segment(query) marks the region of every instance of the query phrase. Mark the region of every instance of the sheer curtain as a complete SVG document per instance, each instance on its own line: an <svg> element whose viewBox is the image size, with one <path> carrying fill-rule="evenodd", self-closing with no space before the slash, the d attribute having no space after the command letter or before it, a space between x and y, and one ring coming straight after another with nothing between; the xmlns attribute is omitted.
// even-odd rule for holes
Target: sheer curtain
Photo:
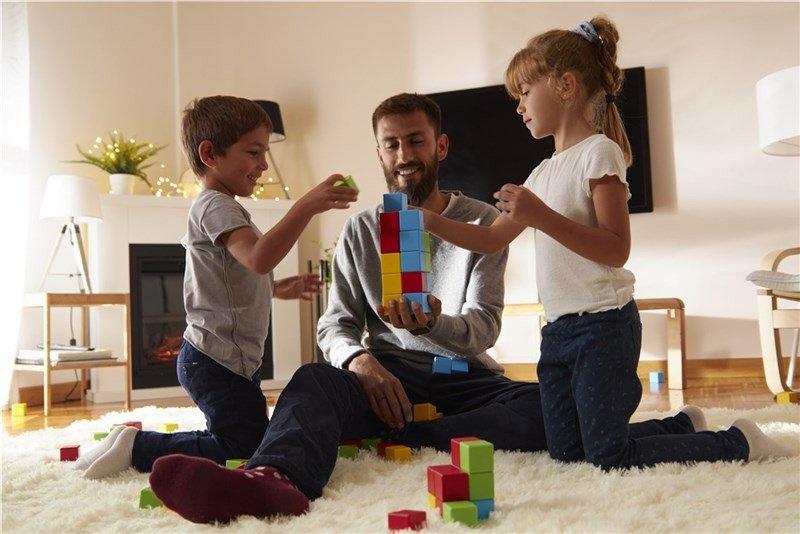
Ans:
<svg viewBox="0 0 800 534"><path fill-rule="evenodd" d="M2 40L2 96L0 142L2 153L0 164L0 204L4 222L1 233L3 256L0 260L0 407L8 404L12 374L12 366L17 350L25 268L28 210L29 101L29 63L27 6L25 2L4 3L0 17Z"/></svg>

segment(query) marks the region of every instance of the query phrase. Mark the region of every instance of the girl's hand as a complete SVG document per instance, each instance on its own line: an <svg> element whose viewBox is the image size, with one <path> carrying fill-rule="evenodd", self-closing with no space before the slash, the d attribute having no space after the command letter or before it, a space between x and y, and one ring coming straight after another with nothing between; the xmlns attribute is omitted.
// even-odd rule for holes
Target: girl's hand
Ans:
<svg viewBox="0 0 800 534"><path fill-rule="evenodd" d="M308 273L282 279L275 282L274 289L274 297L286 300L291 299L297 299L309 301L312 296L320 293L322 283L318 274L312 274Z"/></svg>
<svg viewBox="0 0 800 534"><path fill-rule="evenodd" d="M493 194L494 198L499 199L495 206L502 211L506 212L508 217L516 223L530 227L539 228L544 217L549 210L545 203L531 191L527 187L511 184L505 184L501 189Z"/></svg>
<svg viewBox="0 0 800 534"><path fill-rule="evenodd" d="M344 209L348 208L350 203L356 201L358 194L356 190L346 186L337 186L333 184L344 180L344 176L340 174L334 174L312 189L296 202L312 215L322 213L331 209Z"/></svg>

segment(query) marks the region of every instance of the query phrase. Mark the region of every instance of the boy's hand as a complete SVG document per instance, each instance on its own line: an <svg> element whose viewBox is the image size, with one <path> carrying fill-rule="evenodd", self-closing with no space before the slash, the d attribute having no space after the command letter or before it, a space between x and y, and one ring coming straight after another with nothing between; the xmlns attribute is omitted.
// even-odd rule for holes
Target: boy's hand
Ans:
<svg viewBox="0 0 800 534"><path fill-rule="evenodd" d="M277 298L288 300L289 299L297 299L309 301L313 295L320 294L322 283L318 274L312 274L308 273L281 279L275 282L273 295Z"/></svg>
<svg viewBox="0 0 800 534"><path fill-rule="evenodd" d="M358 191L348 187L340 187L333 184L344 180L345 177L340 174L334 174L312 189L297 201L297 203L314 215L333 209L345 209L349 208L349 204L357 200Z"/></svg>
<svg viewBox="0 0 800 534"><path fill-rule="evenodd" d="M550 209L542 200L526 187L512 184L505 184L501 189L493 194L494 198L499 199L495 206L500 210L506 212L508 217L515 222L529 227L538 228L543 218Z"/></svg>
<svg viewBox="0 0 800 534"><path fill-rule="evenodd" d="M396 328L408 330L414 334L414 331L426 328L429 322L440 315L442 307L439 299L432 295L428 295L428 302L432 311L429 315L424 313L421 306L416 302L412 302L410 306L408 301L404 298L399 301L393 300L389 302L388 310L380 304L377 311L382 320L391 324Z"/></svg>
<svg viewBox="0 0 800 534"><path fill-rule="evenodd" d="M367 398L374 413L385 423L392 428L399 429L413 420L413 413L411 404L399 379L383 367L375 357L367 351L353 358L348 365L348 370L355 373L365 391Z"/></svg>

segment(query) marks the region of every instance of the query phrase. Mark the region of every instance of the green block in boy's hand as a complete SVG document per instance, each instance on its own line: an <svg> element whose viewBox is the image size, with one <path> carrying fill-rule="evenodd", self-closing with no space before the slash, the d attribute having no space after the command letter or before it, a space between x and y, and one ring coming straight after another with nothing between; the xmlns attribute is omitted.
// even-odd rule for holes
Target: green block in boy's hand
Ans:
<svg viewBox="0 0 800 534"><path fill-rule="evenodd" d="M343 186L353 188L356 192L360 192L354 180L350 174L344 178L344 180L340 180L334 183L334 186Z"/></svg>

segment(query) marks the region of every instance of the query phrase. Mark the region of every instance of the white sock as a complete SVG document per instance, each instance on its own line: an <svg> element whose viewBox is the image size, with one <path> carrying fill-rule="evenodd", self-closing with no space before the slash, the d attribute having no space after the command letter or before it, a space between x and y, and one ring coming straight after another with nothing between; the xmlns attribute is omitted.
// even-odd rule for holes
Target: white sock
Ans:
<svg viewBox="0 0 800 534"><path fill-rule="evenodd" d="M679 411L689 417L694 428L695 433L708 430L708 427L706 419L701 409L696 406L690 405L686 405Z"/></svg>
<svg viewBox="0 0 800 534"><path fill-rule="evenodd" d="M91 464L84 474L84 478L95 479L103 478L124 471L132 466L132 450L135 436L139 429L132 427L125 427L118 436L115 442L108 451L107 451Z"/></svg>
<svg viewBox="0 0 800 534"><path fill-rule="evenodd" d="M75 463L74 469L85 470L95 461L112 447L118 436L125 427L121 426L117 426L94 448L84 455L81 455Z"/></svg>
<svg viewBox="0 0 800 534"><path fill-rule="evenodd" d="M755 422L747 419L738 419L732 424L732 428L735 427L743 433L749 445L749 454L748 461L759 460L773 458L785 458L792 457L796 455L793 451L770 438L761 431Z"/></svg>

